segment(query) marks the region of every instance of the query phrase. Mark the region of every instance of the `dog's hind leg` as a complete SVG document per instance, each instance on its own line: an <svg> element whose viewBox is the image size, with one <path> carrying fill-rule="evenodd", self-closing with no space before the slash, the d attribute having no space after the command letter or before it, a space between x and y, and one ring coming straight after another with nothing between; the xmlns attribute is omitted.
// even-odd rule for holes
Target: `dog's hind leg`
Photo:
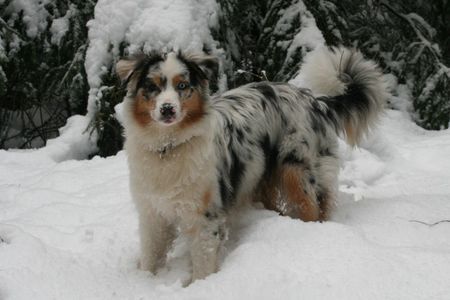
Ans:
<svg viewBox="0 0 450 300"><path fill-rule="evenodd" d="M279 174L280 178L279 185L282 199L286 202L282 213L293 218L298 218L304 221L316 221L320 219L320 208L317 199L316 190L314 186L316 180L311 175L307 174L301 165L291 164L286 164L281 166Z"/></svg>
<svg viewBox="0 0 450 300"><path fill-rule="evenodd" d="M147 270L155 274L158 268L163 267L166 261L167 253L171 246L175 237L175 228L170 224L161 216L156 212L147 212L145 213L140 213L139 220L141 251L140 269Z"/></svg>
<svg viewBox="0 0 450 300"><path fill-rule="evenodd" d="M331 209L333 208L335 201L335 196L329 191L322 191L317 195L317 199L319 204L320 209L320 213L319 220L321 221L325 221L329 219Z"/></svg>
<svg viewBox="0 0 450 300"><path fill-rule="evenodd" d="M338 158L336 154L337 150L337 146L330 145L325 151L320 151L320 156L316 165L316 181L315 185L317 197L320 209L320 220L323 221L328 219L331 211L334 206L337 199L338 189L337 175L339 170L339 165Z"/></svg>
<svg viewBox="0 0 450 300"><path fill-rule="evenodd" d="M271 174L267 174L261 181L255 190L253 197L253 201L257 202L260 201L264 206L267 209L279 212L279 213L283 214L283 206L282 199L280 199L280 195L279 180L280 182L278 171L274 170Z"/></svg>

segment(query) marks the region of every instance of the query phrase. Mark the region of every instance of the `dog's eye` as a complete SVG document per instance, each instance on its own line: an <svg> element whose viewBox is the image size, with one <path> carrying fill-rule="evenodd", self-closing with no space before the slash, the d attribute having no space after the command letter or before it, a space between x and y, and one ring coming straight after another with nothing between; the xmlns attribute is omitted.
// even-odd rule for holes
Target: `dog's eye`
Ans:
<svg viewBox="0 0 450 300"><path fill-rule="evenodd" d="M186 82L181 82L179 83L178 83L176 88L179 90L184 90L188 88L189 86L190 85Z"/></svg>
<svg viewBox="0 0 450 300"><path fill-rule="evenodd" d="M152 82L146 82L144 86L144 90L145 88L146 92L151 93L156 93L154 92L158 93L160 92L160 88L155 84Z"/></svg>

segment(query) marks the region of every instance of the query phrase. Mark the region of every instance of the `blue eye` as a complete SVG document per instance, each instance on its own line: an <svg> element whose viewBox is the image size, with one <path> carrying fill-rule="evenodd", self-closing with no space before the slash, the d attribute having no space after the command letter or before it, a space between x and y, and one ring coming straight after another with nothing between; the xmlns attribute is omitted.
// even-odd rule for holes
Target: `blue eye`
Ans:
<svg viewBox="0 0 450 300"><path fill-rule="evenodd" d="M188 83L184 82L180 82L179 84L178 82L177 89L180 90L184 90L188 88L188 86L189 88Z"/></svg>

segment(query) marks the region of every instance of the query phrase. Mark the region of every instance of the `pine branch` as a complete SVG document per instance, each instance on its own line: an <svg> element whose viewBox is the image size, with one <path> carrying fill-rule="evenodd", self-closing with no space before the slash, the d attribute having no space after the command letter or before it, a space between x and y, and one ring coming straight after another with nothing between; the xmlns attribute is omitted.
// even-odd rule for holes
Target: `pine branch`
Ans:
<svg viewBox="0 0 450 300"><path fill-rule="evenodd" d="M76 62L77 62L81 59L82 60L83 58L82 53L84 53L86 46L86 44L82 44L77 50L72 61L71 61L70 65L59 84L59 89L61 89L64 83L69 75L70 72L73 68Z"/></svg>
<svg viewBox="0 0 450 300"><path fill-rule="evenodd" d="M420 42L418 42L422 45L422 49L419 51L420 53L423 51L423 47L426 47L430 52L438 63L440 62L440 53L437 53L436 49L432 48L432 43L426 38L424 36L417 26L415 26L415 24L410 15L397 12L392 6L385 1L381 0L377 3L382 6L383 6L396 16L405 22L408 23L415 33L418 38Z"/></svg>
<svg viewBox="0 0 450 300"><path fill-rule="evenodd" d="M10 32L15 34L20 37L23 38L21 34L17 31L8 25L3 19L3 18L0 17L0 26L4 27L4 28Z"/></svg>
<svg viewBox="0 0 450 300"><path fill-rule="evenodd" d="M267 77L266 71L264 70L261 71L261 75L254 73L253 72L241 69L239 69L234 73L237 74L248 74L261 80L262 81L269 81Z"/></svg>
<svg viewBox="0 0 450 300"><path fill-rule="evenodd" d="M43 135L41 130L42 128L42 126L38 126L34 121L34 113L32 116L28 111L24 111L27 117L29 122L34 130L43 141L46 141L46 137Z"/></svg>

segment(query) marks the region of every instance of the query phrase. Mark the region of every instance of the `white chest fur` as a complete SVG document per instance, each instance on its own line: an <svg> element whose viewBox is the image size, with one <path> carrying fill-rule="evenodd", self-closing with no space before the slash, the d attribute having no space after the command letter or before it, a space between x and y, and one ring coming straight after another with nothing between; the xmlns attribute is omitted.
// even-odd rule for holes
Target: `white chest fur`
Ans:
<svg viewBox="0 0 450 300"><path fill-rule="evenodd" d="M201 210L205 204L204 197L205 193L214 193L216 177L215 158L211 140L205 137L195 137L186 142L162 153L147 150L131 139L127 140L126 146L130 171L130 187L134 200L140 211L145 211L149 209L155 210L169 220L186 217Z"/></svg>

